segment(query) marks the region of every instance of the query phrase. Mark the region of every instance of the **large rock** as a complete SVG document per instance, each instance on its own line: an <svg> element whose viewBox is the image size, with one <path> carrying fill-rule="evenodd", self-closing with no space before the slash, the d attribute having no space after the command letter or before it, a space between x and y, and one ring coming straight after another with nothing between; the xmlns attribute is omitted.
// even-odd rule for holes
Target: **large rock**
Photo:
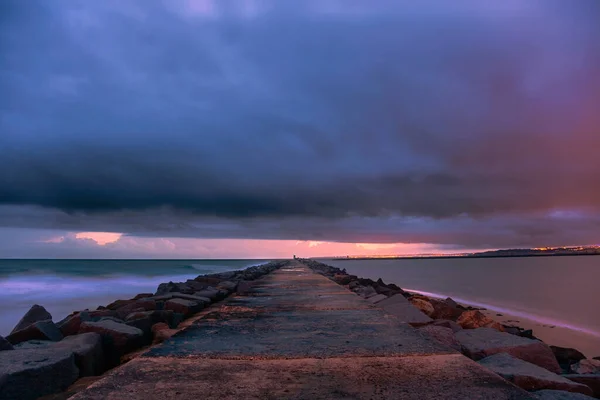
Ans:
<svg viewBox="0 0 600 400"><path fill-rule="evenodd" d="M463 310L459 309L458 306L452 299L449 298L444 301L437 299L429 299L430 304L434 307L434 312L429 316L435 319L439 319L456 320L463 312Z"/></svg>
<svg viewBox="0 0 600 400"><path fill-rule="evenodd" d="M573 373L578 374L600 374L600 360L588 359L584 359L570 366Z"/></svg>
<svg viewBox="0 0 600 400"><path fill-rule="evenodd" d="M60 330L63 336L67 336L74 335L78 334L81 323L87 321L91 321L92 319L87 311L82 311L70 315L60 321L56 325ZM110 311L109 309L105 311Z"/></svg>
<svg viewBox="0 0 600 400"><path fill-rule="evenodd" d="M561 390L591 395L592 391L589 387L569 380L538 366L514 357L505 353L499 353L478 361L480 364L501 376L505 379L524 389L529 391L546 389Z"/></svg>
<svg viewBox="0 0 600 400"><path fill-rule="evenodd" d="M426 325L419 328L418 327L419 331L445 345L455 350L459 351L461 350L461 346L456 338L452 329L447 327L430 325Z"/></svg>
<svg viewBox="0 0 600 400"><path fill-rule="evenodd" d="M449 328L455 333L463 329L462 327L455 322L451 320L439 319L434 320L431 325L436 326L440 326L444 327Z"/></svg>
<svg viewBox="0 0 600 400"><path fill-rule="evenodd" d="M11 332L11 334L24 329L36 322L48 320L52 320L52 315L43 307L39 305L35 304L28 311L21 319L13 329Z"/></svg>
<svg viewBox="0 0 600 400"><path fill-rule="evenodd" d="M600 398L600 374L568 374L566 375L562 375L566 378L572 381L586 385L591 388L595 397Z"/></svg>
<svg viewBox="0 0 600 400"><path fill-rule="evenodd" d="M81 377L99 375L105 371L105 362L101 336L96 333L85 333L83 334L70 336L65 338L59 342L55 342L40 340L33 340L21 343L15 346L15 350L30 349L46 349L50 348L62 350L73 353L75 358L75 362L79 370Z"/></svg>
<svg viewBox="0 0 600 400"><path fill-rule="evenodd" d="M401 294L397 294L377 303L377 307L381 308L388 314L396 316L400 321L416 326L426 325L432 322L432 319L408 302L408 300Z"/></svg>
<svg viewBox="0 0 600 400"><path fill-rule="evenodd" d="M432 304L428 301L422 298L414 297L413 297L409 299L410 303L421 311L428 316L432 316L434 312L434 308Z"/></svg>
<svg viewBox="0 0 600 400"><path fill-rule="evenodd" d="M117 317L123 319L134 311L138 310L142 310L147 311L156 310L157 306L155 301L150 299L140 299L142 300L137 300L128 304L123 306L116 309Z"/></svg>
<svg viewBox="0 0 600 400"><path fill-rule="evenodd" d="M201 297L208 298L212 301L215 301L223 299L226 295L225 292L224 292L212 287L208 287L204 289L203 290L194 292L194 295L197 296Z"/></svg>
<svg viewBox="0 0 600 400"><path fill-rule="evenodd" d="M126 324L108 320L104 320L96 322L82 322L80 329L80 333L94 332L100 334L103 340L103 345L108 351L117 355L125 353L136 349L142 344L143 338L143 331L139 329Z"/></svg>
<svg viewBox="0 0 600 400"><path fill-rule="evenodd" d="M383 300L387 299L387 296L382 294L377 294L377 295L370 297L367 299L366 300L371 303L374 304L375 304Z"/></svg>
<svg viewBox="0 0 600 400"><path fill-rule="evenodd" d="M473 329L486 327L495 329L499 331L503 331L504 329L501 324L477 310L469 310L461 313L456 322L465 329Z"/></svg>
<svg viewBox="0 0 600 400"><path fill-rule="evenodd" d="M177 298L169 300L165 303L165 309L175 311L173 312L184 314L182 315L188 316L200 311L203 309L204 304L200 302Z"/></svg>
<svg viewBox="0 0 600 400"><path fill-rule="evenodd" d="M560 366L565 370L569 370L571 365L576 363L586 358L582 353L575 349L571 348L566 348L555 346L549 346L553 352Z"/></svg>
<svg viewBox="0 0 600 400"><path fill-rule="evenodd" d="M101 334L90 332L77 335L65 337L62 341L52 344L57 348L62 348L73 352L75 356L75 362L79 369L81 377L100 375L105 371L105 361Z"/></svg>
<svg viewBox="0 0 600 400"><path fill-rule="evenodd" d="M0 351L9 350L13 350L13 345L2 336L0 336Z"/></svg>
<svg viewBox="0 0 600 400"><path fill-rule="evenodd" d="M42 396L59 392L64 390L78 378L79 372L72 352L56 348L35 348L0 352L0 400L32 400Z"/></svg>
<svg viewBox="0 0 600 400"><path fill-rule="evenodd" d="M455 334L457 339L461 345L462 352L469 357L477 361L483 358L499 353L507 353L515 357L539 366L555 373L560 373L561 370L550 348L542 342L501 332L490 328L479 328L475 329L463 329Z"/></svg>
<svg viewBox="0 0 600 400"><path fill-rule="evenodd" d="M63 335L56 325L50 320L42 320L34 323L21 330L12 332L6 339L13 345L30 340L43 340L58 341L62 339Z"/></svg>
<svg viewBox="0 0 600 400"><path fill-rule="evenodd" d="M547 389L545 390L537 391L532 394L539 400L593 400L593 397L588 396L583 394L558 390L551 390Z"/></svg>

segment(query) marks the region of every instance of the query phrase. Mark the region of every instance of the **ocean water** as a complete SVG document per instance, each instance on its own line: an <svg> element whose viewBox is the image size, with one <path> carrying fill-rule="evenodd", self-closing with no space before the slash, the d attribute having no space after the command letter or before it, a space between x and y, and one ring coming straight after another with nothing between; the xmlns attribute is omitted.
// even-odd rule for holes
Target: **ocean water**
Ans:
<svg viewBox="0 0 600 400"><path fill-rule="evenodd" d="M144 292L154 292L160 283L171 281L183 281L204 274L241 269L255 265L262 264L270 260L22 260L0 260L0 335L8 334L27 310L34 304L41 304L52 314L54 321L59 321L74 310L93 309L100 305L105 305L117 299L125 299Z"/></svg>
<svg viewBox="0 0 600 400"><path fill-rule="evenodd" d="M461 303L484 307L490 310L537 322L538 331L554 327L564 336L548 335L574 347L582 346L594 356L600 355L600 256L567 256L563 257L483 258L372 260L343 260L321 259L325 263L346 269L348 273L372 279L382 278L386 283L394 283L402 288L441 298L451 297Z"/></svg>

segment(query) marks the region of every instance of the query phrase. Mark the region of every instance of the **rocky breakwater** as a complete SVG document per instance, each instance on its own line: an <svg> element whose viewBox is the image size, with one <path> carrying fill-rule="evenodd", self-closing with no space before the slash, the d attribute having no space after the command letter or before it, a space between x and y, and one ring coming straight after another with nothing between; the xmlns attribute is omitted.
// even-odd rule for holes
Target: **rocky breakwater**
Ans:
<svg viewBox="0 0 600 400"><path fill-rule="evenodd" d="M171 282L160 284L155 293L142 293L130 299L118 300L94 310L76 311L59 322L54 322L51 314L40 305L33 305L6 338L0 336L0 400L26 400L64 391L80 378L97 376L127 360L131 353L151 344L161 342L176 333L181 322L231 294L248 290L253 281L285 265L289 261L277 261L241 270L199 276L184 282Z"/></svg>
<svg viewBox="0 0 600 400"><path fill-rule="evenodd" d="M349 274L344 270L309 259L298 260L315 271L346 287L375 306L411 325L422 333L454 349L522 388L535 393L540 399L578 399L595 397L600 399L600 362L598 358L588 359L577 350L547 345L533 335L532 331L513 326L504 325L483 314L479 309L458 304L450 298L444 299L437 299L405 291L395 284L386 284L380 278L376 281Z"/></svg>

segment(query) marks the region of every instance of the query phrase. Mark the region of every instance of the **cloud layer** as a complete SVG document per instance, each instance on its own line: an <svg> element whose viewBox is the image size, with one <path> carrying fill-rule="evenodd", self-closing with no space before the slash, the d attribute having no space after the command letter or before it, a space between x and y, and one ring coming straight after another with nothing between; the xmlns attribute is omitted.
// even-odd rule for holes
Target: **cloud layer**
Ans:
<svg viewBox="0 0 600 400"><path fill-rule="evenodd" d="M0 226L15 227L113 231L145 236L184 237L277 238L365 242L419 242L481 247L596 242L600 216L600 159L596 153L600 145L600 28L596 22L600 9L596 1L505 1L499 4L467 0L451 4L442 1L365 3L356 1L197 1L27 3L4 1L1 12L0 105Z"/></svg>

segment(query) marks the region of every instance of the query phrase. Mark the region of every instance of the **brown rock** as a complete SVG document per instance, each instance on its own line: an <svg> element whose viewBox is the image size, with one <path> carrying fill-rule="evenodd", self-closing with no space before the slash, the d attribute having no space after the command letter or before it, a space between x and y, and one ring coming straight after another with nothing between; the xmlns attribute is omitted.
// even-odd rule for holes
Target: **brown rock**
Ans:
<svg viewBox="0 0 600 400"><path fill-rule="evenodd" d="M130 299L128 300L117 300L107 305L104 309L115 310L131 303L135 301L136 300Z"/></svg>
<svg viewBox="0 0 600 400"><path fill-rule="evenodd" d="M153 325L151 329L152 333L155 333L161 330L168 329L169 329L169 325L161 322L162 323L157 323Z"/></svg>
<svg viewBox="0 0 600 400"><path fill-rule="evenodd" d="M121 307L116 310L117 315L120 319L124 319L128 315L133 312L142 310L145 311L156 310L156 302L153 300L136 300Z"/></svg>
<svg viewBox="0 0 600 400"><path fill-rule="evenodd" d="M345 274L336 274L333 276L333 280L337 283L341 285L347 285L357 277L351 275Z"/></svg>
<svg viewBox="0 0 600 400"><path fill-rule="evenodd" d="M15 331L9 335L6 339L14 345L23 342L31 340L39 340L60 341L63 337L62 333L54 323L50 320L45 320L36 322L19 331Z"/></svg>
<svg viewBox="0 0 600 400"><path fill-rule="evenodd" d="M175 329L161 329L163 330L156 331L154 334L154 338L153 343L161 343L168 339L174 335L179 331Z"/></svg>
<svg viewBox="0 0 600 400"><path fill-rule="evenodd" d="M472 310L468 311L463 311L461 315L458 317L457 322L459 325L465 329L488 328L496 329L501 332L504 331L503 326L491 318L477 310Z"/></svg>
<svg viewBox="0 0 600 400"><path fill-rule="evenodd" d="M107 349L112 350L118 354L123 354L129 351L133 350L141 345L143 337L143 332L139 329L125 324L107 320L95 322L82 322L80 329L80 333L92 332L99 333L103 339L103 343Z"/></svg>
<svg viewBox="0 0 600 400"><path fill-rule="evenodd" d="M182 315L188 316L200 311L203 307L203 304L195 301L177 298L169 300L165 303L165 309L175 311L173 312L184 314Z"/></svg>
<svg viewBox="0 0 600 400"><path fill-rule="evenodd" d="M155 294L151 293L141 293L137 295L131 300L137 300L145 298L151 297Z"/></svg>
<svg viewBox="0 0 600 400"><path fill-rule="evenodd" d="M16 325L11 332L11 334L24 329L33 324L40 321L48 320L52 320L52 315L43 307L36 304L32 306Z"/></svg>
<svg viewBox="0 0 600 400"><path fill-rule="evenodd" d="M429 302L433 305L434 311L430 316L433 318L437 319L456 320L464 311L451 304L452 303L456 304L452 299L450 304L447 299L443 301L436 299L430 299Z"/></svg>

